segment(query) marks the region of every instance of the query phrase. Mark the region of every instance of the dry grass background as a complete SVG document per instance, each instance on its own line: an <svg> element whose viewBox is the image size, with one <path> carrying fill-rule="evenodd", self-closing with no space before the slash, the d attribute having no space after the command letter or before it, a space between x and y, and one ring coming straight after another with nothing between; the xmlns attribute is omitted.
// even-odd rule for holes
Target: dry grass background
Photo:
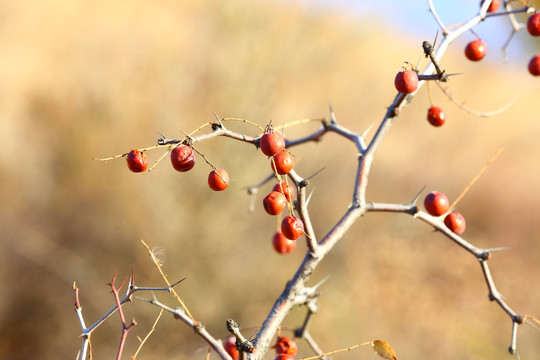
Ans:
<svg viewBox="0 0 540 360"><path fill-rule="evenodd" d="M288 257L276 256L269 243L275 224L259 207L253 215L246 213L249 201L244 189L269 174L267 161L256 149L221 138L199 145L213 162L230 170L232 187L224 193L212 193L206 187L207 166L201 161L190 174L175 173L166 160L150 173L135 175L127 171L123 160L102 163L90 160L95 156L106 156L154 144L158 130L173 138L212 119L214 110L221 116L245 118L265 125L270 119L276 124L302 118L327 116L330 101L341 124L358 131L378 122L394 96L393 79L403 60L418 61L423 39L410 38L369 13L360 18L295 3L258 1L71 1L53 0L46 2L3 1L0 5L0 138L1 224L0 277L3 289L0 299L0 356L4 359L73 359L80 345L80 330L73 308L73 280L79 285L87 324L92 322L114 303L106 285L116 270L123 279L134 265L139 285L160 285L159 277L139 239L164 250L166 272L172 280L189 276L178 290L190 309L217 336L226 338L225 319L232 317L245 327L257 327L303 256L304 244ZM504 146L505 151L457 207L469 220L465 238L481 247L510 246L512 250L496 253L491 263L497 286L517 311L540 316L540 250L538 213L540 209L538 82L524 71L528 59L516 58L504 66L496 50L481 64L466 63L461 52L467 38L453 46L442 64L465 75L451 79L451 91L470 106L485 111L500 107L519 91L520 99L505 113L485 120L465 113L436 92L435 100L447 110L448 123L440 129L431 128L424 119L428 103L425 87L398 120L380 150L370 180L369 201L408 202L425 185L455 198L489 158ZM489 300L477 260L426 226L405 215L366 214L314 274L313 281L332 275L322 289L321 308L311 330L324 349L335 349L379 338L390 342L401 359L509 359L510 320ZM350 201L356 153L352 146L331 134L321 142L294 149L298 171L305 176L326 167L313 181L315 191L311 207L317 233L324 234L341 215ZM166 315L139 359L203 359L207 348L187 327ZM115 316L93 335L95 359L113 357L120 334L120 324ZM144 336L158 311L140 302L126 306L126 314L140 322L129 337L125 358L134 352L135 335ZM537 359L540 352L539 332L525 325L517 338L521 359ZM368 348L339 355L335 359L367 359L375 357ZM286 328L298 326L305 310L299 308L286 319ZM522 33L514 44L534 53ZM314 127L291 129L290 137L307 133ZM300 342L301 356L311 355L306 345ZM162 154L156 150L148 155L153 162Z"/></svg>

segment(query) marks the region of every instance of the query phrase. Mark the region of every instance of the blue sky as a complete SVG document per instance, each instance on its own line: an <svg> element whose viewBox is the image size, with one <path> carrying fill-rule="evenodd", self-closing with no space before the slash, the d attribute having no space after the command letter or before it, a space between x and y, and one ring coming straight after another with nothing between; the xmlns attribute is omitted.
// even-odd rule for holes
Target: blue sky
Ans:
<svg viewBox="0 0 540 360"><path fill-rule="evenodd" d="M427 0L395 0L375 1L353 0L303 0L305 4L315 3L322 8L328 7L343 10L354 16L356 13L360 17L370 16L385 19L385 24L392 26L402 35L405 31L413 39L433 41L434 36L438 28L436 23L429 10ZM440 17L446 26L467 21L477 13L480 5L480 1L470 0L432 0ZM504 17L489 18L475 28L476 33L493 48L501 49L511 32L510 21ZM509 60L522 56L524 50L530 54L531 49L523 49L523 40L528 38L525 30L517 34L508 50ZM473 39L474 35L465 34L460 41L464 44Z"/></svg>

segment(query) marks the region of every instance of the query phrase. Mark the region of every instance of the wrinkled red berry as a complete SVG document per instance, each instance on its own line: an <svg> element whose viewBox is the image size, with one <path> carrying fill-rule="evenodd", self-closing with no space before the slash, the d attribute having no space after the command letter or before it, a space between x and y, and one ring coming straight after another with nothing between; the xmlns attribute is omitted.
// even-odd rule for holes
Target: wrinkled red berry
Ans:
<svg viewBox="0 0 540 360"><path fill-rule="evenodd" d="M298 218L293 216L286 216L283 220L281 224L281 231L284 236L288 239L292 240L296 240L301 237L304 233L304 225L302 221Z"/></svg>
<svg viewBox="0 0 540 360"><path fill-rule="evenodd" d="M193 152L192 148L186 145L180 145L176 147L171 151L171 162L173 166L177 171L184 172L191 170L194 166L196 161L194 152Z"/></svg>
<svg viewBox="0 0 540 360"><path fill-rule="evenodd" d="M263 199L264 208L267 213L271 215L277 215L281 213L287 204L286 196L281 193L276 191L273 191Z"/></svg>
<svg viewBox="0 0 540 360"><path fill-rule="evenodd" d="M129 152L126 158L128 167L131 171L136 173L140 172L144 172L147 169L148 165L148 159L145 153L138 150L134 149Z"/></svg>
<svg viewBox="0 0 540 360"><path fill-rule="evenodd" d="M287 354L293 356L297 354L298 350L296 342L294 340L284 336L285 337L279 337L278 336L276 345L273 346L278 354Z"/></svg>

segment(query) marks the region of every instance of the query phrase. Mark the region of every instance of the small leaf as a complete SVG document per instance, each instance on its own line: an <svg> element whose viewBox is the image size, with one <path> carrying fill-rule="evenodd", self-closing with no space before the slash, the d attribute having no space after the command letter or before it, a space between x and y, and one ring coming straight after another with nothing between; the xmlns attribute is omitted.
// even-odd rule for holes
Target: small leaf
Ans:
<svg viewBox="0 0 540 360"><path fill-rule="evenodd" d="M378 355L387 360L398 360L395 352L392 348L387 342L380 340L376 340L372 342L373 349Z"/></svg>

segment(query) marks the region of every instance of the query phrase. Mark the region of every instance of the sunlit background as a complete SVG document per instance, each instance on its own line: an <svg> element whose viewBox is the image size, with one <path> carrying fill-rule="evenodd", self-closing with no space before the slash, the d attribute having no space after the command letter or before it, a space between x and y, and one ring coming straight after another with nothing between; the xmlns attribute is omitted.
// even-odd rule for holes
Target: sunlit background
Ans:
<svg viewBox="0 0 540 360"><path fill-rule="evenodd" d="M205 181L210 168L201 158L190 173L176 173L167 157L149 173L132 174L122 159L106 162L91 160L154 145L160 133L175 139L218 116L243 118L264 125L328 116L331 102L339 123L357 132L377 126L396 94L392 80L404 61L426 66L420 43L433 40L438 30L425 1L211 1L22 1L0 1L0 197L0 278L4 288L0 297L0 358L5 359L74 359L81 346L81 329L74 311L73 282L77 284L87 326L115 304L107 284L117 270L120 281L134 271L139 286L161 286L163 282L140 240L159 250L170 281L189 277L176 289L194 315L218 338L227 338L225 319L234 318L248 336L255 332L305 254L306 246L301 241L293 254L280 256L270 246L277 219L264 213L261 201L272 185L261 188L253 215L248 212L250 200L245 188L265 179L270 170L267 158L253 147L221 137L197 145L213 163L228 170L232 187L221 194L210 191ZM527 73L528 60L540 51L540 41L521 30L508 46L506 63L501 48L512 31L508 19L500 18L482 22L474 31L489 44L486 59L471 64L463 55L464 46L476 36L469 32L452 45L441 63L449 73L463 73L450 79L448 87L457 100L478 111L497 110L519 96L505 113L484 119L464 112L432 85L434 102L445 109L448 119L442 128L432 128L425 119L430 102L424 86L394 125L376 157L368 190L369 201L408 203L422 189L443 191L453 201L494 154L505 149L456 207L468 219L464 238L481 248L510 247L495 254L490 262L498 289L517 312L540 317L540 238L539 103L540 80ZM315 272L311 284L331 275L321 289L320 310L313 320L311 332L323 350L339 349L378 338L390 343L400 359L514 359L508 352L512 323L505 313L487 298L487 289L476 259L425 224L405 215L369 213L360 219ZM331 133L320 142L293 148L298 173L306 177L324 168L312 181L311 216L320 239L342 215L351 201L357 152L351 143ZM138 359L205 359L208 346L187 326L168 315L161 319ZM129 336L123 358L130 358L158 315L158 308L136 301L125 306L126 316L139 322ZM120 338L121 325L117 313L92 334L93 359L113 358ZM434 1L446 26L466 21L478 11L477 1ZM539 358L540 331L524 324L518 334L518 350L523 360ZM288 335L302 323L305 309L297 308L287 318L281 333ZM366 347L333 356L337 359L376 359L373 351ZM286 129L291 139L317 129L317 123ZM228 122L230 128L256 137L257 128ZM313 355L306 343L299 339L299 358ZM153 165L165 151L159 149L147 153ZM155 293L165 303L177 307L170 295Z"/></svg>

